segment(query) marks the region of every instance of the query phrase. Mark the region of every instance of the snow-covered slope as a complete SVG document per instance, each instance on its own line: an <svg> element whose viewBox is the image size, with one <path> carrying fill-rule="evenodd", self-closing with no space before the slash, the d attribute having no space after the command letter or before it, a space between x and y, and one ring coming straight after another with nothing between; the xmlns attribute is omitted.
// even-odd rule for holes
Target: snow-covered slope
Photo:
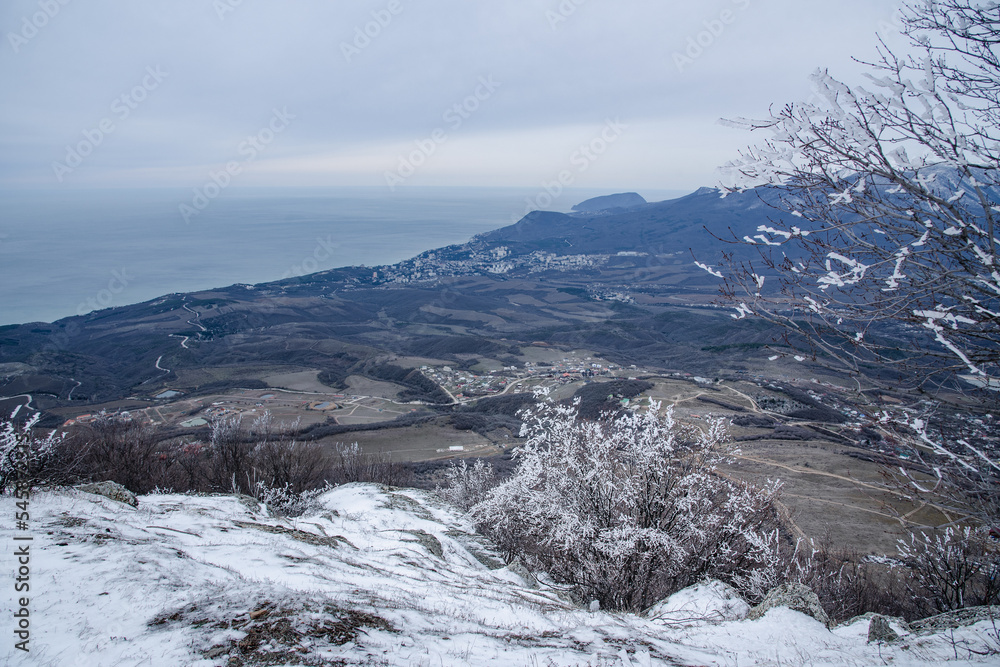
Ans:
<svg viewBox="0 0 1000 667"><path fill-rule="evenodd" d="M987 663L997 658L968 652L985 647L993 628L987 622L959 629L951 635L904 635L901 643L880 647L866 644L868 623L863 621L829 630L819 622L789 609L774 609L760 620L697 623L664 609L709 609L712 603L690 589L651 617L584 610L525 572L503 566L497 555L459 515L426 492L347 484L320 497L320 509L296 520L271 518L261 506L230 496L153 495L140 497L138 509L78 490L45 491L32 496L29 531L16 531L4 520L2 540L15 546L14 536L30 535L30 654L14 649L12 613L16 609L13 573L6 588L0 663L12 665L307 665L324 664L425 665L883 665L913 665ZM1 502L3 516L14 518L14 500L7 495ZM15 572L14 548L7 546L6 572ZM715 586L700 587L710 596Z"/></svg>

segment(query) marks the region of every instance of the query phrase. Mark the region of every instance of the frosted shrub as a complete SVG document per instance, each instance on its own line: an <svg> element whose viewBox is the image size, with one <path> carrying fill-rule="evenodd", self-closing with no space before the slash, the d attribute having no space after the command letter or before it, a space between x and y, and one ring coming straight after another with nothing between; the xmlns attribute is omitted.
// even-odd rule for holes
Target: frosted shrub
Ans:
<svg viewBox="0 0 1000 667"><path fill-rule="evenodd" d="M484 499L487 493L497 484L496 475L492 465L479 459L470 467L464 459L457 466L453 461L446 471L446 487L437 489L438 494L453 505L467 511Z"/></svg>
<svg viewBox="0 0 1000 667"><path fill-rule="evenodd" d="M574 587L588 599L598 599L604 608L638 610L708 575L728 582L752 599L760 597L777 579L781 567L776 513L772 507L780 486L758 487L723 476L716 469L724 459L727 431L721 420L708 423L704 430L680 426L669 410L662 417L655 402L646 412L630 413L612 421L580 420L576 407L546 403L524 416L526 444L516 452L517 468L511 477L487 492L469 511L479 527L493 538L510 559L516 557Z"/></svg>
<svg viewBox="0 0 1000 667"><path fill-rule="evenodd" d="M787 557L787 570L784 577L786 582L805 584L817 595L822 606L832 621L841 622L869 612L912 620L920 617L921 610L906 588L905 572L898 561L884 556L874 556L848 548L839 548L828 543L817 545L814 541L803 538L797 541L792 552Z"/></svg>
<svg viewBox="0 0 1000 667"><path fill-rule="evenodd" d="M82 448L83 456L79 470L82 475L94 481L113 481L136 493L144 493L158 485L166 482L164 475L167 462L160 458L160 431L141 419L134 419L122 414L112 414L102 411L83 431L86 443Z"/></svg>
<svg viewBox="0 0 1000 667"><path fill-rule="evenodd" d="M986 529L958 528L949 527L935 533L910 534L910 541L900 541L897 548L900 556L911 575L910 585L913 596L925 605L927 611L933 613L974 606L1000 604L1000 552L990 538Z"/></svg>
<svg viewBox="0 0 1000 667"><path fill-rule="evenodd" d="M256 474L267 481L271 487L289 487L293 492L298 493L323 486L330 474L331 456L326 447L320 443L310 442L299 442L285 438L266 440L257 444L253 452L253 468Z"/></svg>
<svg viewBox="0 0 1000 667"><path fill-rule="evenodd" d="M33 485L44 480L46 473L56 458L63 437L53 432L44 437L39 437L32 433L32 429L37 423L41 416L38 412L18 427L14 422L17 413L16 409L9 419L0 423L0 493L5 492L21 478Z"/></svg>
<svg viewBox="0 0 1000 667"><path fill-rule="evenodd" d="M214 419L210 424L211 432L208 451L209 460L204 472L212 488L221 490L231 486L234 492L249 493L253 492L252 471L254 443L252 438L243 430L241 414L234 417Z"/></svg>
<svg viewBox="0 0 1000 667"><path fill-rule="evenodd" d="M343 484L355 482L367 482L401 487L407 480L405 467L392 461L391 452L363 452L357 442L336 444L331 455L329 481L335 484Z"/></svg>

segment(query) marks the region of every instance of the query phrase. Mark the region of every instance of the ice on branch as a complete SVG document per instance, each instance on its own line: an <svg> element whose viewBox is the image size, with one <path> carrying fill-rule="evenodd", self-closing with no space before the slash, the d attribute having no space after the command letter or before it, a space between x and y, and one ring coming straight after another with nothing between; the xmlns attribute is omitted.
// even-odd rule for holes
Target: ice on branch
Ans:
<svg viewBox="0 0 1000 667"><path fill-rule="evenodd" d="M739 303L737 307L737 314L731 314L731 317L735 319L743 319L749 315L753 315L753 311L743 303Z"/></svg>
<svg viewBox="0 0 1000 667"><path fill-rule="evenodd" d="M851 189L847 187L843 192L835 193L829 195L830 203L831 205L846 204L852 203L853 199L851 193Z"/></svg>
<svg viewBox="0 0 1000 667"><path fill-rule="evenodd" d="M822 286L821 290L831 286L841 287L858 283L864 278L865 274L870 267L857 261L836 252L832 252L827 255L826 266L827 274L818 278L818 283ZM842 274L835 271L832 266L831 260L836 261L848 267L850 270Z"/></svg>
<svg viewBox="0 0 1000 667"><path fill-rule="evenodd" d="M712 275L719 278L723 278L723 274L719 271L714 269L706 264L696 261L695 265Z"/></svg>
<svg viewBox="0 0 1000 667"><path fill-rule="evenodd" d="M938 310L915 310L914 313L917 317L923 318L927 318L925 325L937 331L942 329L935 323L942 320L949 325L953 330L957 330L959 324L977 324L976 321L961 315L956 315L950 312L951 308L941 308L940 305Z"/></svg>
<svg viewBox="0 0 1000 667"><path fill-rule="evenodd" d="M818 314L822 313L823 309L821 305L812 297L807 296L802 299L808 304L810 310Z"/></svg>

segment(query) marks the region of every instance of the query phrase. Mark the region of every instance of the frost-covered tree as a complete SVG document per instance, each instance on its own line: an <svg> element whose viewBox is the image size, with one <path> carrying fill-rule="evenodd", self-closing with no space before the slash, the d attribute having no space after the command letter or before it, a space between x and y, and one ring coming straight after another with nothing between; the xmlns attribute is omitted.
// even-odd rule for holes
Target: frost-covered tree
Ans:
<svg viewBox="0 0 1000 667"><path fill-rule="evenodd" d="M765 119L728 121L738 127L768 133L768 139L725 167L725 192L755 189L781 212L772 223L733 241L758 249L759 259L747 262L734 253L722 270L724 299L736 308L735 318L758 316L786 327L788 344L810 348L814 359L899 388L960 390L973 397L972 407L984 413L1000 408L1000 270L996 224L1000 209L1000 3L975 0L922 0L904 6L901 31L910 39L909 54L897 55L882 42L863 86L849 86L822 70L812 75L816 94L807 103L787 105ZM886 409L877 425L892 441L908 445L926 476L902 469L900 478L947 506L965 505L952 519L1000 520L1000 453L995 444L996 426L988 419L973 438L949 432L913 410Z"/></svg>
<svg viewBox="0 0 1000 667"><path fill-rule="evenodd" d="M776 582L780 566L777 518L773 505L778 492L777 483L761 488L720 474L717 466L725 459L727 435L723 424L715 420L702 429L682 427L669 410L662 416L656 403L646 411L626 414L616 419L595 421L580 419L576 407L546 403L524 416L526 444L516 452L517 467L512 476L490 490L470 509L470 515L511 559L520 558L531 567L543 570L607 608L638 610L708 575L728 581L751 598L758 598Z"/></svg>
<svg viewBox="0 0 1000 667"><path fill-rule="evenodd" d="M882 369L900 369L892 380L920 387L960 377L975 385L1000 387L1000 267L997 262L996 218L1000 212L1000 5L970 0L916 1L903 11L902 22L916 52L899 57L883 44L863 86L850 87L822 70L813 75L815 94L810 102L787 105L765 119L728 121L735 126L770 133L765 143L749 149L725 168L725 189L775 188L769 199L788 214L737 241L759 248L760 261L729 264L724 292L737 309L737 318L752 314L780 323L809 341L815 352L855 370L876 364Z"/></svg>

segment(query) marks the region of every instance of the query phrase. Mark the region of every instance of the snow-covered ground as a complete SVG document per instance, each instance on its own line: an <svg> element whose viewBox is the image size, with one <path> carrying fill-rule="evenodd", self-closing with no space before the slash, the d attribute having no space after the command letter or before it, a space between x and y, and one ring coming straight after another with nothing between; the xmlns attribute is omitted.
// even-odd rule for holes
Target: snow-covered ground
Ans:
<svg viewBox="0 0 1000 667"><path fill-rule="evenodd" d="M691 622L687 609L711 614L714 584L683 592L648 616L581 609L516 567L511 570L456 512L426 492L354 484L340 487L320 497L321 509L296 519L272 519L261 506L230 496L153 495L140 497L138 508L73 489L40 492L31 497L29 531L14 531L15 500L5 495L1 504L7 580L0 660L3 664L72 667L106 665L264 665L370 664L377 665L574 665L640 667L655 665L874 665L999 664L1000 656L976 655L997 640L991 623L985 622L939 634L905 634L895 645L867 645L867 620L830 629L806 615L779 607L756 621ZM33 535L30 550L30 653L16 650L12 615L17 608L15 536ZM743 617L746 607L729 599L720 618Z"/></svg>

